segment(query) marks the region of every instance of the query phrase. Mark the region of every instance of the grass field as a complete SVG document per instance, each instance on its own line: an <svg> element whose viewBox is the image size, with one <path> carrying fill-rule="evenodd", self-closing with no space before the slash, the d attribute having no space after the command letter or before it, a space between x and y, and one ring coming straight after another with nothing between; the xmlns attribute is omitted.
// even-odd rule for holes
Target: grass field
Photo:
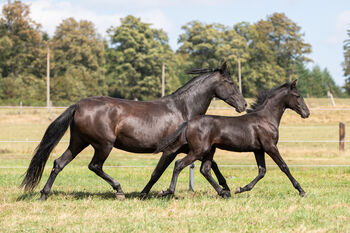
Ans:
<svg viewBox="0 0 350 233"><path fill-rule="evenodd" d="M120 182L127 197L125 201L117 201L111 188L107 183L87 169L93 153L91 147L85 150L58 175L51 194L46 202L37 201L40 191L47 179L54 159L62 153L67 145L69 134L65 135L50 157L38 188L32 193L24 193L18 187L34 150L38 143L32 142L19 143L9 142L0 142L0 232L193 232L350 232L350 143L346 143L346 151L341 153L336 142L289 142L297 140L301 141L338 140L338 124L343 121L346 125L346 141L350 138L350 111L337 110L331 111L329 99L306 99L311 111L310 119L302 119L296 113L288 110L281 121L279 148L292 173L307 193L306 198L300 198L288 179L267 156L267 174L251 192L234 195L228 200L221 199L199 172L199 162L195 165L195 192L188 191L188 168L180 174L175 197L165 199L156 197L159 191L168 187L172 171L172 164L153 188L149 198L142 200L138 198L138 194L147 182L160 155L146 154L133 154L114 149L105 164L105 171ZM35 141L40 140L47 126L64 109L53 109L50 113L42 109L23 110L20 116L18 109L0 109L0 141ZM257 174L257 168L249 165L255 165L253 153L236 153L218 150L215 158L231 189L248 184ZM237 115L233 109L221 109L223 103L216 101L213 106L217 109L210 109L207 114ZM350 99L336 99L336 109L350 109ZM135 167L112 167L115 166L145 166L141 168Z"/></svg>

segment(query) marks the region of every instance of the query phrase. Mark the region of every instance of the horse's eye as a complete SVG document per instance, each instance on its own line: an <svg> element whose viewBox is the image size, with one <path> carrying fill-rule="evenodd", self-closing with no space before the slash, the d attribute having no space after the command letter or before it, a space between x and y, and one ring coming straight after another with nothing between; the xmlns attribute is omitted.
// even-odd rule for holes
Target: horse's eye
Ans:
<svg viewBox="0 0 350 233"><path fill-rule="evenodd" d="M292 93L292 96L293 94L296 98L300 98L302 96L298 93Z"/></svg>

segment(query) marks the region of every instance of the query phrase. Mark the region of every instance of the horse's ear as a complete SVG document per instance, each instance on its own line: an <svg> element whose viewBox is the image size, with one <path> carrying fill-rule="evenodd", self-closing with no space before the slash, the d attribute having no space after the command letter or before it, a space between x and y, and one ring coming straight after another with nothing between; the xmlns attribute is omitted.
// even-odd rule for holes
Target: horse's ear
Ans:
<svg viewBox="0 0 350 233"><path fill-rule="evenodd" d="M296 78L291 84L291 87L290 85L291 89L295 89L296 88L297 80Z"/></svg>
<svg viewBox="0 0 350 233"><path fill-rule="evenodd" d="M222 63L224 64L222 64L220 69L221 71L221 73L225 73L227 69L227 62L226 61Z"/></svg>

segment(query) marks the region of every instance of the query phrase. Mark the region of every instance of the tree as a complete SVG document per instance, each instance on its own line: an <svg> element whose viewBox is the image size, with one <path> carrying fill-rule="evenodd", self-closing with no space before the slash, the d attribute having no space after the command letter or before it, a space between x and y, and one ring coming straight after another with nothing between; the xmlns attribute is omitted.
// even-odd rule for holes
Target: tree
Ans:
<svg viewBox="0 0 350 233"><path fill-rule="evenodd" d="M19 1L9 2L3 6L2 13L0 20L0 76L4 79L1 81L3 90L0 91L3 99L10 100L22 100L26 102L33 101L43 101L45 97L44 93L38 90L41 90L44 84L45 70L46 66L45 57L46 54L42 42L42 33L40 30L40 25L38 24L29 17L30 11L29 6ZM19 84L26 83L31 80L37 85L31 85L25 86Z"/></svg>
<svg viewBox="0 0 350 233"><path fill-rule="evenodd" d="M166 62L166 92L169 93L179 86L179 79L176 77L178 62L173 52L168 44L168 38L165 31L151 28L150 24L144 23L138 18L130 15L121 19L121 25L117 27L112 27L107 31L110 38L110 47L107 53L107 72L109 91L110 96L123 97L130 99L153 99L161 96L161 80L162 64Z"/></svg>
<svg viewBox="0 0 350 233"><path fill-rule="evenodd" d="M350 95L350 29L347 30L348 40L347 38L344 42L343 50L344 48L344 61L343 65L344 75L346 77L345 82L344 88L346 92L346 93Z"/></svg>
<svg viewBox="0 0 350 233"><path fill-rule="evenodd" d="M293 78L293 70L295 62L308 62L312 60L308 58L304 55L310 53L311 53L311 44L305 43L303 37L305 35L300 32L301 28L284 14L282 13L275 13L267 17L267 20L263 20L259 21L256 25L259 33L261 37L265 37L269 45L269 48L275 53L276 59L277 64L285 70L287 80L291 81Z"/></svg>
<svg viewBox="0 0 350 233"><path fill-rule="evenodd" d="M225 60L231 65L230 68L237 75L237 64L239 59L241 63L244 62L249 58L249 54L247 50L247 42L245 37L236 32L236 30L232 27L227 27L221 24L206 24L196 21L192 21L182 27L184 33L180 35L179 40L180 46L177 52L179 55L186 56L187 60L187 68L192 67L209 67L211 68L216 67Z"/></svg>
<svg viewBox="0 0 350 233"><path fill-rule="evenodd" d="M98 35L92 22L85 20L77 21L73 18L69 18L64 20L56 29L55 34L50 43L53 56L52 63L52 97L53 101L64 103L68 103L75 102L84 97L103 95L107 93L104 74L105 56L104 51L105 43L102 38Z"/></svg>
<svg viewBox="0 0 350 233"><path fill-rule="evenodd" d="M192 21L181 27L185 32L179 36L178 43L180 43L180 46L177 52L181 54L188 54L189 58L192 62L191 66L200 68L201 67L216 67L220 61L218 50L218 48L221 43L222 34L225 30L224 26L220 24L204 24L198 21Z"/></svg>
<svg viewBox="0 0 350 233"><path fill-rule="evenodd" d="M234 27L236 32L246 39L247 45L247 50L246 50L248 54L246 60L242 66L242 87L244 95L248 97L254 96L261 90L265 89L269 89L273 87L282 83L285 79L285 72L283 68L279 66L276 61L276 57L274 51L270 47L268 41L265 36L260 33L257 25L252 25L246 22L242 22L235 25Z"/></svg>
<svg viewBox="0 0 350 233"><path fill-rule="evenodd" d="M300 32L300 28L283 14L277 13L267 17L267 20L261 20L252 25L246 22L237 23L234 27L235 31L245 39L247 46L246 50L248 54L246 60L242 66L243 92L245 96L251 96L256 95L259 90L265 89L269 89L291 79L295 78L294 64L302 62L307 62L311 60L304 56L311 51L311 46L303 41L303 36Z"/></svg>
<svg viewBox="0 0 350 233"><path fill-rule="evenodd" d="M306 68L304 64L300 62L296 64L295 70L298 81L297 86L298 84L298 89L303 96L307 96L307 95L315 97L327 97L327 92L329 91L335 96L339 97L343 95L339 87L336 85L329 72L326 68L322 70L319 66L315 66L310 70Z"/></svg>

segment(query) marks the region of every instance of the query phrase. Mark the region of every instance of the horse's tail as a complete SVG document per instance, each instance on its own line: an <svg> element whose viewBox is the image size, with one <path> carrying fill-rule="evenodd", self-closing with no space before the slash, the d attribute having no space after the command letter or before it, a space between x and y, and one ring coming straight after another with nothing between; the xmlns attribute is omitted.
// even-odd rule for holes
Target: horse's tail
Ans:
<svg viewBox="0 0 350 233"><path fill-rule="evenodd" d="M78 104L74 104L69 107L56 119L50 124L45 133L40 143L34 152L34 155L26 172L25 177L20 186L20 188L24 187L25 191L30 191L34 189L39 183L46 163L48 159L51 152L57 144L61 139L71 123L76 109Z"/></svg>
<svg viewBox="0 0 350 233"><path fill-rule="evenodd" d="M179 138L186 127L188 123L189 122L185 122L178 128L176 132L166 137L158 144L157 149L153 152L154 154L158 153L162 151L171 145L175 143L178 138Z"/></svg>

